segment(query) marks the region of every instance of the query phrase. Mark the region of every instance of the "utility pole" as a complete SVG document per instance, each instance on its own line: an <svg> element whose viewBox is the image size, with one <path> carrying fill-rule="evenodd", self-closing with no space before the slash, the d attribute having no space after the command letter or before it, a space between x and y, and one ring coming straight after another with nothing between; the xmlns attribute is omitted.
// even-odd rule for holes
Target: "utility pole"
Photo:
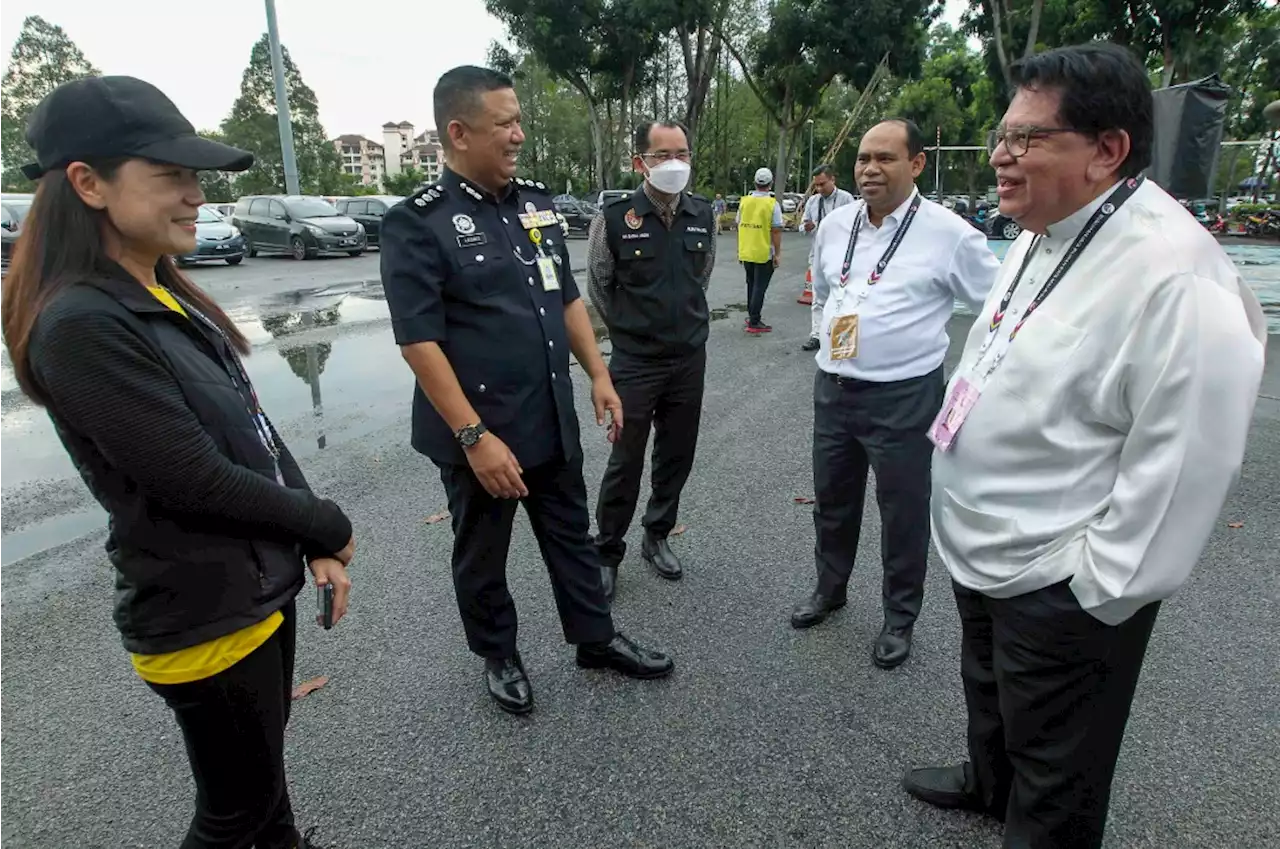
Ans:
<svg viewBox="0 0 1280 849"><path fill-rule="evenodd" d="M807 120L809 132L809 172L811 181L814 168L813 157L814 125L814 120L812 119Z"/></svg>
<svg viewBox="0 0 1280 849"><path fill-rule="evenodd" d="M271 60L278 117L278 122L282 156L287 193L293 195L301 194L295 153L294 149L289 106L282 52L279 39L274 0L265 0Z"/></svg>

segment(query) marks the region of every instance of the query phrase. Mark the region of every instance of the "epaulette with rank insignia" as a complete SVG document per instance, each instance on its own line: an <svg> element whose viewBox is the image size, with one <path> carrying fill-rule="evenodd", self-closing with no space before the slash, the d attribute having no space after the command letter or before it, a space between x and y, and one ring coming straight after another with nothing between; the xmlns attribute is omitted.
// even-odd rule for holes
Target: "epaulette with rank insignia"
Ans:
<svg viewBox="0 0 1280 849"><path fill-rule="evenodd" d="M426 215L436 207L435 202L441 198L447 196L447 191L442 184L425 185L416 193L408 198L403 203L407 206Z"/></svg>
<svg viewBox="0 0 1280 849"><path fill-rule="evenodd" d="M706 203L710 203L709 199L701 195L691 191L686 193L692 198L699 201Z"/></svg>
<svg viewBox="0 0 1280 849"><path fill-rule="evenodd" d="M544 182L518 177L514 177L513 182L520 188L540 191L546 193L551 192Z"/></svg>

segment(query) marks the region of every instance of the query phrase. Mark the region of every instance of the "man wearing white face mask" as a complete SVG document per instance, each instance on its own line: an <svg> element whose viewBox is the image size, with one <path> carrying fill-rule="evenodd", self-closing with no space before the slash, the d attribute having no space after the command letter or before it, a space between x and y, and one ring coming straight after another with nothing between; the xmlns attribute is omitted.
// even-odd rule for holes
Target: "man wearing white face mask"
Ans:
<svg viewBox="0 0 1280 849"><path fill-rule="evenodd" d="M596 538L606 596L612 601L618 568L626 552L625 538L637 505L650 427L654 429L652 492L643 519L642 559L668 581L682 578L683 566L666 539L676 523L680 494L692 468L701 414L709 320L705 291L714 265L716 232L712 208L706 199L685 191L691 172L687 132L676 122L648 122L635 129L633 168L646 176L641 189L608 205L590 226L588 250L588 293L610 332L613 348L609 370L625 411L626 429L609 434L614 444L598 497Z"/></svg>

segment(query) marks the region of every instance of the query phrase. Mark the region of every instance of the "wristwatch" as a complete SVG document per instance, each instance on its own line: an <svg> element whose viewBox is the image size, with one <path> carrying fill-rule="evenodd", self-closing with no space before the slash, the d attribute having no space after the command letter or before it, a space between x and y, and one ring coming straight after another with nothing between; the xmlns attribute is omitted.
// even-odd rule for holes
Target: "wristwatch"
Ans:
<svg viewBox="0 0 1280 849"><path fill-rule="evenodd" d="M476 445L483 434L487 432L485 425L481 423L473 425L468 425L461 428L455 433L455 437L458 442L464 449L472 447Z"/></svg>

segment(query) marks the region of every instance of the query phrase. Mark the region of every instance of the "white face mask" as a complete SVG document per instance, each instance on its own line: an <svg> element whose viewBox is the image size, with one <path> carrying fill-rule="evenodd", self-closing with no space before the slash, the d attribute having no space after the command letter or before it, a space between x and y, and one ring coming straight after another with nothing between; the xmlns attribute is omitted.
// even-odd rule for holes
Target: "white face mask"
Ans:
<svg viewBox="0 0 1280 849"><path fill-rule="evenodd" d="M688 183L691 171L690 164L681 160L673 159L664 162L650 169L646 177L655 189L666 194L677 194L684 190Z"/></svg>

